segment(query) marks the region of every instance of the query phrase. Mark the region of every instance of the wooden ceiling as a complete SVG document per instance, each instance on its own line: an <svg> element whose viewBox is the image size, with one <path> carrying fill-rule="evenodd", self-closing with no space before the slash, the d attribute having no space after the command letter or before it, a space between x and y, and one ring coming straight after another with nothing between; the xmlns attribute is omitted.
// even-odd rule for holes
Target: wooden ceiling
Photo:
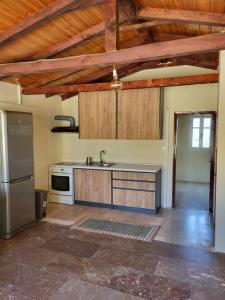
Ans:
<svg viewBox="0 0 225 300"><path fill-rule="evenodd" d="M14 83L18 83L24 88L79 84L110 81L112 77L112 64L88 65L84 68L54 68L54 72L51 68L37 69L35 64L32 71L25 72L26 66L12 63L36 61L42 59L50 61L55 59L100 53L104 53L107 49L110 54L111 40L105 38L105 21L110 22L111 15L110 6L116 0L88 0L75 1L71 0L0 0L0 76L1 80ZM210 52L207 47L193 53L182 50L177 56L175 52L168 54L170 65L166 59L167 55L163 53L163 61L159 56L152 59L143 56L140 61L131 60L124 63L115 58L119 76L123 77L144 69L187 64L216 70L218 65L218 50L223 49L224 35L214 35L224 31L225 21L225 0L118 0L119 18L119 39L117 43L117 49L124 49L144 45L156 45L174 47L175 43L167 44L157 44L175 40L177 46L184 45L188 38L200 36L208 36L208 46L210 41ZM24 71L7 72L9 66L13 70L17 70L17 65L24 69ZM204 45L204 41L190 39L190 44L200 43ZM71 94L60 93L63 99L67 99ZM222 40L222 44L218 45L218 39ZM211 35L214 43L211 47ZM86 57L81 61L89 61ZM106 33L110 35L110 29ZM151 51L150 47L145 50ZM182 38L182 43L178 40Z"/></svg>

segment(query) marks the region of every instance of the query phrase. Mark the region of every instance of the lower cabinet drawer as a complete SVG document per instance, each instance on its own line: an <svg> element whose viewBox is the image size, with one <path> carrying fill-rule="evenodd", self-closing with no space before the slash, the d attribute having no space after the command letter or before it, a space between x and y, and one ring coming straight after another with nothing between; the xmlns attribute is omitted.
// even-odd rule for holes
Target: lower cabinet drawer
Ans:
<svg viewBox="0 0 225 300"><path fill-rule="evenodd" d="M141 182L135 181L117 180L113 180L113 187L129 189L144 190L155 191L155 183L153 182Z"/></svg>
<svg viewBox="0 0 225 300"><path fill-rule="evenodd" d="M113 192L113 204L116 205L132 207L135 207L149 209L155 209L155 192L149 192L141 191L129 190L115 189L114 187Z"/></svg>
<svg viewBox="0 0 225 300"><path fill-rule="evenodd" d="M123 179L127 180L144 181L151 181L155 182L155 174L153 173L147 173L135 172L117 171L113 171L113 179Z"/></svg>

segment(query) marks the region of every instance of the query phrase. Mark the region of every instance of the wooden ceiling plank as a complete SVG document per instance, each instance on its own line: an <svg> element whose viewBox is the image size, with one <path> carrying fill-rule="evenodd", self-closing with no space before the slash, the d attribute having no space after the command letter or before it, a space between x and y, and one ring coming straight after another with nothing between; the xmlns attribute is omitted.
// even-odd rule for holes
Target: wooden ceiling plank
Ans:
<svg viewBox="0 0 225 300"><path fill-rule="evenodd" d="M205 74L188 76L184 76L165 78L146 80L127 81L123 81L122 89L131 89L144 88L163 87L183 85L201 84L212 83L217 83L219 76L216 72L211 74ZM75 85L51 86L31 88L29 89L23 88L22 93L26 95L40 94L51 93L63 93L86 92L95 91L112 90L111 86L111 82L104 83L85 84Z"/></svg>
<svg viewBox="0 0 225 300"><path fill-rule="evenodd" d="M86 2L86 5L92 5L92 1L82 0L56 0L44 8L40 10L29 16L23 20L17 23L1 33L0 34L0 46L2 46L8 42L9 42L19 37L24 34L29 32L46 23L51 19L62 14L66 12L73 7L73 9L78 8L83 4L83 6Z"/></svg>
<svg viewBox="0 0 225 300"><path fill-rule="evenodd" d="M34 55L33 60L35 60L47 58L52 57L52 56L69 49L70 48L75 46L82 42L83 42L100 34L104 32L105 28L105 22L101 22L97 24L93 26L92 26L84 31L83 31L64 41L56 44L44 51L38 54Z"/></svg>
<svg viewBox="0 0 225 300"><path fill-rule="evenodd" d="M190 23L197 24L201 24L213 26L225 26L225 14L223 13L216 13L201 11L178 10L155 8L146 7L142 9L140 9L137 13L137 14L140 19L151 20L149 19L160 20L165 20L175 22Z"/></svg>
<svg viewBox="0 0 225 300"><path fill-rule="evenodd" d="M72 47L76 46L80 43L82 43L101 34L105 31L105 21L104 21L92 26L85 30L62 42L58 43L55 45L44 51L33 56L33 60L48 58L58 54ZM125 14L121 13L119 20L119 23L122 23L128 20L128 18Z"/></svg>
<svg viewBox="0 0 225 300"><path fill-rule="evenodd" d="M213 34L182 39L177 44L177 41L170 41L138 46L126 49L104 53L94 54L90 54L72 57L53 59L35 61L4 64L0 64L0 76L13 75L21 75L38 73L60 71L71 71L82 68L99 67L109 66L115 64L123 64L139 62L149 60L153 60L178 57L187 55L205 53L216 52L214 51L225 49L225 33L217 33Z"/></svg>
<svg viewBox="0 0 225 300"><path fill-rule="evenodd" d="M118 32L119 25L118 27L119 21L119 20L118 0L105 0L105 51L113 51L119 49L119 30Z"/></svg>

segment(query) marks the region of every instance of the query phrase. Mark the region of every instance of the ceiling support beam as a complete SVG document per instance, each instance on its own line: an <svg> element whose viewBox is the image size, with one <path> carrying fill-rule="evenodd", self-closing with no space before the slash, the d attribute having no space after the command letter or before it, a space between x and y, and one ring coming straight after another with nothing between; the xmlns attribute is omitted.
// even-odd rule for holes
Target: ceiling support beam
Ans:
<svg viewBox="0 0 225 300"><path fill-rule="evenodd" d="M160 61L148 61L148 62L132 64L128 65L122 65L117 67L117 72L119 76L119 78L122 78L133 74L140 71L148 69L162 68L166 66L162 65L158 65ZM91 74L82 81L80 83L80 80L77 82L71 84L76 84L93 82L102 80L103 81L110 81L112 77L112 70L108 69L104 69L104 72L100 70L96 73L95 74ZM76 93L72 94L65 94L61 95L62 100L65 100L77 95ZM183 63L177 62L176 61L167 66L168 67L183 65Z"/></svg>
<svg viewBox="0 0 225 300"><path fill-rule="evenodd" d="M171 21L163 20L156 20L152 21L149 21L141 23L132 24L128 25L124 25L120 26L119 31L122 32L137 30L144 29L156 26L162 25L171 24Z"/></svg>
<svg viewBox="0 0 225 300"><path fill-rule="evenodd" d="M119 17L118 0L105 0L105 51L111 51L119 49L119 30L118 32L119 24Z"/></svg>
<svg viewBox="0 0 225 300"><path fill-rule="evenodd" d="M48 22L53 18L58 16L66 12L72 8L77 9L85 5L92 6L92 0L56 0L47 6L31 15L2 32L0 34L0 47L7 43L27 33Z"/></svg>
<svg viewBox="0 0 225 300"><path fill-rule="evenodd" d="M144 88L163 87L198 84L215 83L219 82L218 81L219 76L217 73L207 74L189 76L185 76L168 78L164 78L147 80L127 81L123 81L122 89L131 89ZM27 89L25 88L22 89L22 93L28 95L38 94L53 93L73 93L84 92L97 91L112 90L111 86L111 82L107 82L105 83L84 84L76 85L50 86L44 87L39 87Z"/></svg>
<svg viewBox="0 0 225 300"><path fill-rule="evenodd" d="M77 34L72 37L49 48L42 52L35 55L31 58L34 60L42 59L51 57L60 53L83 42L89 40L87 39L93 38L99 35L104 32L105 28L105 22L101 22Z"/></svg>
<svg viewBox="0 0 225 300"><path fill-rule="evenodd" d="M111 66L114 64L123 64L139 62L150 60L155 60L167 58L173 58L188 55L213 52L219 50L225 49L225 33L214 33L216 34L211 34L200 36L185 39L181 39L178 44L177 41L170 41L138 46L126 49L116 51L112 51L107 53L90 54L72 57L53 59L43 60L28 62L11 63L5 64L0 64L0 76L33 74L36 73L64 71L71 71L83 68Z"/></svg>
<svg viewBox="0 0 225 300"><path fill-rule="evenodd" d="M62 79L65 78L65 82L63 84L67 83L67 82L71 84L73 84L73 82L71 83L71 79L69 78L68 79L65 77L69 77L75 75L77 72L82 71L82 69L78 69L78 70L68 73L58 73L50 75L32 83L25 85L26 87L30 87L41 86L57 81ZM123 48L138 46L139 45L144 44L144 42L143 38L139 37L138 37L129 42L122 42L120 46ZM107 73L108 75L109 71L112 77L112 66L111 66L106 69L101 69L101 73L102 72L106 75L104 72L104 71L108 69ZM93 80L88 80L89 76L89 75L82 78L86 81L85 82L91 81ZM95 71L94 76L98 75L99 71L96 73ZM92 75L91 73L91 77L93 77L93 73ZM118 66L117 71L119 67L120 69L120 66ZM103 76L102 74L101 78ZM98 76L97 80L99 78ZM22 86L24 85L22 84L21 84ZM79 82L80 84L80 79Z"/></svg>
<svg viewBox="0 0 225 300"><path fill-rule="evenodd" d="M195 24L200 24L212 26L225 26L225 14L221 13L214 13L202 11L198 11L178 10L167 9L155 8L146 7L144 8L139 10L137 14L139 18L147 20L152 20L150 19L159 20L164 20L174 22L190 23Z"/></svg>

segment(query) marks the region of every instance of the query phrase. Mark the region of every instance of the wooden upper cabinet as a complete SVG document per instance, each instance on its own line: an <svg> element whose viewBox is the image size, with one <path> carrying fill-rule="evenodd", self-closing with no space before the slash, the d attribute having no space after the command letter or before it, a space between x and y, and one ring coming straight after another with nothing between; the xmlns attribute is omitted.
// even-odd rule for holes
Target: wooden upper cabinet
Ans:
<svg viewBox="0 0 225 300"><path fill-rule="evenodd" d="M116 139L116 97L114 91L101 91L99 92L81 92L79 95L79 113L80 139Z"/></svg>
<svg viewBox="0 0 225 300"><path fill-rule="evenodd" d="M160 92L160 88L153 88L149 89L147 88L145 89L139 89L125 90L119 91L118 98L118 138L121 139L148 140L155 140L161 138L161 115Z"/></svg>

